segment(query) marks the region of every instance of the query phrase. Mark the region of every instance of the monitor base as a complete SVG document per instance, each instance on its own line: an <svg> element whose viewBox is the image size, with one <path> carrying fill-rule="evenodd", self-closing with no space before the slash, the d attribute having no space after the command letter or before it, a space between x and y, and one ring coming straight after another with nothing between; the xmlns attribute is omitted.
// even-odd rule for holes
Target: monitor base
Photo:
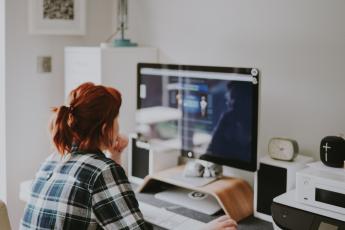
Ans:
<svg viewBox="0 0 345 230"><path fill-rule="evenodd" d="M184 181L174 179L174 175L182 174L185 165L179 166L156 173L145 177L143 184L139 187L138 192L143 193L154 191L167 184L171 186L192 190L207 194L213 196L225 213L232 217L234 220L239 221L253 214L253 191L249 184L245 181L243 179L230 177L223 177L216 180L203 186L198 187Z"/></svg>
<svg viewBox="0 0 345 230"><path fill-rule="evenodd" d="M157 199L185 207L186 208L209 215L213 215L222 209L221 208L216 199L212 196L208 194L197 191L182 188L178 187L180 188L175 188L156 193L154 196Z"/></svg>

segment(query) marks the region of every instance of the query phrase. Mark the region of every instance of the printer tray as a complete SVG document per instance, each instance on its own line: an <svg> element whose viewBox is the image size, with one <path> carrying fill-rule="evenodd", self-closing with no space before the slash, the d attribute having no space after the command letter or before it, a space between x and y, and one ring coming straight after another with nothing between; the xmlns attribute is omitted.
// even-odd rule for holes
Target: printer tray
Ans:
<svg viewBox="0 0 345 230"><path fill-rule="evenodd" d="M284 229L293 230L300 230L304 229L309 230L345 230L345 222L328 217L322 216L318 214L299 209L281 204L273 202L271 208L272 213L272 217L274 221L281 229L286 230Z"/></svg>

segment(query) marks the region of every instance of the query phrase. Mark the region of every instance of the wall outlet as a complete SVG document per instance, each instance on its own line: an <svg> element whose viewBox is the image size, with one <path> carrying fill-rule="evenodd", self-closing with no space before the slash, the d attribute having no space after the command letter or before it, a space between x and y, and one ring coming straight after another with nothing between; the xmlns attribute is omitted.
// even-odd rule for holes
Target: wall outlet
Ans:
<svg viewBox="0 0 345 230"><path fill-rule="evenodd" d="M52 57L50 56L38 56L37 59L37 72L40 73L51 73L52 71Z"/></svg>

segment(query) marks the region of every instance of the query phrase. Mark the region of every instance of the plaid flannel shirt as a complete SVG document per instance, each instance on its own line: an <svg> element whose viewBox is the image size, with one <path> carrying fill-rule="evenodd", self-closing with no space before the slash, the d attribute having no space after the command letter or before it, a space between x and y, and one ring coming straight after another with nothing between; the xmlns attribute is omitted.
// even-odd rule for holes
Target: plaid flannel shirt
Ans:
<svg viewBox="0 0 345 230"><path fill-rule="evenodd" d="M75 151L62 158L59 154L53 154L43 163L35 177L32 187L30 198L26 206L21 223L20 229L112 229L135 230L151 228L144 220L138 206L138 203L123 168L112 160L105 157L104 153L82 153Z"/></svg>

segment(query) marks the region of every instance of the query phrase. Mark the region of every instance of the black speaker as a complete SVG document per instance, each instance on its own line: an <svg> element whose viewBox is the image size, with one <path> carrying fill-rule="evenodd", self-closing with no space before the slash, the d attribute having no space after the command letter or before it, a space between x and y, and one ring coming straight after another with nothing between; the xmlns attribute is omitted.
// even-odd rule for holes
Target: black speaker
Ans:
<svg viewBox="0 0 345 230"><path fill-rule="evenodd" d="M322 162L326 165L332 167L336 167L340 168L344 167L345 155L345 141L342 137L334 136L326 136L321 140L320 149L320 157Z"/></svg>
<svg viewBox="0 0 345 230"><path fill-rule="evenodd" d="M254 196L254 216L267 221L272 221L271 212L271 206L272 202L275 197L288 191L295 187L296 172L301 169L305 167L306 164L312 162L313 158L301 155L297 155L294 161L287 161L275 160L268 156L261 158L259 165L259 170L255 173Z"/></svg>
<svg viewBox="0 0 345 230"><path fill-rule="evenodd" d="M286 192L287 190L287 168L279 167L272 165L261 163L260 168L258 172L258 185L257 189L258 194L257 201L257 212L263 213L267 215L271 215L271 206L273 198L277 196Z"/></svg>
<svg viewBox="0 0 345 230"><path fill-rule="evenodd" d="M149 164L150 162L150 148L149 144L143 141L139 140L138 136L134 134L129 136L129 146L128 167L128 176L130 181L136 183L140 183L150 172Z"/></svg>
<svg viewBox="0 0 345 230"><path fill-rule="evenodd" d="M174 167L178 165L178 158L180 155L180 151L163 151L161 146L161 149L155 148L148 142L139 137L138 135L133 133L129 137L128 165L128 177L131 182L138 184L142 183L146 176L160 171L166 169Z"/></svg>

